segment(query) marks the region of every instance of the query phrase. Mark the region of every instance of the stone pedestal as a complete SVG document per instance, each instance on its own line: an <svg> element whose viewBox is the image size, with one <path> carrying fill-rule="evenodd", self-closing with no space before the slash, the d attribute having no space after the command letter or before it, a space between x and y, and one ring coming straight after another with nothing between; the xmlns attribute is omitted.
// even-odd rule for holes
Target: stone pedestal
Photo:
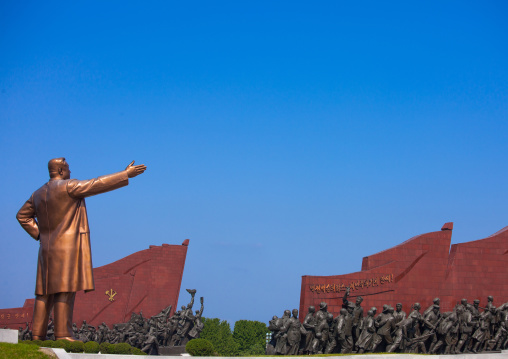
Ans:
<svg viewBox="0 0 508 359"><path fill-rule="evenodd" d="M185 346L172 346L168 347L159 347L159 355L166 356L179 356L186 353L185 348Z"/></svg>
<svg viewBox="0 0 508 359"><path fill-rule="evenodd" d="M18 332L17 330L9 329L0 329L0 342L17 344L18 342Z"/></svg>

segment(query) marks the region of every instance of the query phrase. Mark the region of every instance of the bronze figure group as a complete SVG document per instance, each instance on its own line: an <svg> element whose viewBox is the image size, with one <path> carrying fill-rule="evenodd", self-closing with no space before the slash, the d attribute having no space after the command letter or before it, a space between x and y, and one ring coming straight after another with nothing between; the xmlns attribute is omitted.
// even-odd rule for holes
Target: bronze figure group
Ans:
<svg viewBox="0 0 508 359"><path fill-rule="evenodd" d="M142 350L148 354L157 354L160 347L184 346L188 341L199 337L204 326L201 319L204 308L204 297L200 298L201 308L193 314L193 307L196 290L187 289L191 296L191 300L188 305L184 306L170 317L171 305L150 318L144 318L142 312L138 314L132 313L129 322L115 324L110 328L105 322L95 327L84 321L80 328L73 322L72 329L73 337L83 342L94 341L98 343L108 342L112 344L127 343ZM19 328L19 340L29 340L33 338L27 322L26 328ZM54 324L50 317L47 330L47 340L55 340Z"/></svg>
<svg viewBox="0 0 508 359"><path fill-rule="evenodd" d="M420 303L414 303L408 316L402 309L402 304L398 303L395 308L386 304L378 315L376 307L370 308L365 315L361 305L362 297L358 296L355 302L348 301L349 287L343 299L343 307L336 318L327 309L327 303L321 302L318 310L311 305L302 323L298 319L298 310L286 310L281 318L274 316L269 322L269 329L273 333L266 349L266 355L300 355L342 353L363 353L386 352L443 354L476 353L486 351L500 350L508 348L508 302L496 308L493 304L493 298L489 295L487 305L483 308L479 306L480 300L475 300L471 306L465 298L450 312L440 312L440 298L434 298L434 303L422 313Z"/></svg>

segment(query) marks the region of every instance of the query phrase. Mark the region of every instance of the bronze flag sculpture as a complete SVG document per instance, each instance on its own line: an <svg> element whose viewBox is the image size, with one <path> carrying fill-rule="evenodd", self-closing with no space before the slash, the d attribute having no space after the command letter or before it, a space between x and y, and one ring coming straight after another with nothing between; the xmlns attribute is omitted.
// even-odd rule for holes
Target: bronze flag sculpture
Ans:
<svg viewBox="0 0 508 359"><path fill-rule="evenodd" d="M33 318L33 339L45 340L49 317L52 308L54 313L55 331L56 339L73 340L72 318L75 295L77 291L93 291L94 287L88 222L85 201L86 197L114 190L128 185L128 179L143 173L146 169L146 165L134 165L134 161L123 171L89 180L80 181L75 179L70 179L70 170L65 158L57 158L49 161L48 166L50 180L40 188L34 192L18 212L16 217L23 228L35 239L40 241L35 295L36 295Z"/></svg>

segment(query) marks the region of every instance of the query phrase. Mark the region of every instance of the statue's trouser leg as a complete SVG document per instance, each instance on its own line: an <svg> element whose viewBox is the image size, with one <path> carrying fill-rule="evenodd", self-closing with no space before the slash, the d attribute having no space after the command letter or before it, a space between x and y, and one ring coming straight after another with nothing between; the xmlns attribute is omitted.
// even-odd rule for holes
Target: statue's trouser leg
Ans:
<svg viewBox="0 0 508 359"><path fill-rule="evenodd" d="M51 310L53 306L54 295L37 295L35 300L33 317L32 334L33 340L45 340L47 332L48 326L49 317Z"/></svg>
<svg viewBox="0 0 508 359"><path fill-rule="evenodd" d="M389 345L387 348L387 352L394 352L400 345L403 339L403 334L402 329L397 329L396 333L395 334L395 339L392 345Z"/></svg>
<svg viewBox="0 0 508 359"><path fill-rule="evenodd" d="M336 346L336 341L334 337L333 339L328 342L326 346L325 353L325 354L329 354L332 353Z"/></svg>
<svg viewBox="0 0 508 359"><path fill-rule="evenodd" d="M54 310L55 332L55 338L58 339L67 338L73 339L72 321L75 296L76 292L66 292L62 293L56 293L54 296Z"/></svg>
<svg viewBox="0 0 508 359"><path fill-rule="evenodd" d="M346 336L344 342L343 340L342 346L341 353L350 353L353 347L353 341L352 336Z"/></svg>

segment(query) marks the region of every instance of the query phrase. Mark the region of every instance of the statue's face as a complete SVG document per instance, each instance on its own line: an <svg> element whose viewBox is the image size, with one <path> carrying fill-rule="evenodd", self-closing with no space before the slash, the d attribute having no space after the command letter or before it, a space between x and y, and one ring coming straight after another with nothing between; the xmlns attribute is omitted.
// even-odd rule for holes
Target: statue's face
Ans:
<svg viewBox="0 0 508 359"><path fill-rule="evenodd" d="M70 171L68 163L64 161L63 165L64 166L60 167L59 173L62 177L64 179L70 179L70 177L71 171Z"/></svg>
<svg viewBox="0 0 508 359"><path fill-rule="evenodd" d="M292 312L292 313L295 318L298 317L298 310L296 309L295 308Z"/></svg>
<svg viewBox="0 0 508 359"><path fill-rule="evenodd" d="M402 309L402 303L401 305L400 303L396 305L396 309L399 313Z"/></svg>
<svg viewBox="0 0 508 359"><path fill-rule="evenodd" d="M362 303L363 299L364 298L358 297L356 300L356 304L359 305Z"/></svg>

